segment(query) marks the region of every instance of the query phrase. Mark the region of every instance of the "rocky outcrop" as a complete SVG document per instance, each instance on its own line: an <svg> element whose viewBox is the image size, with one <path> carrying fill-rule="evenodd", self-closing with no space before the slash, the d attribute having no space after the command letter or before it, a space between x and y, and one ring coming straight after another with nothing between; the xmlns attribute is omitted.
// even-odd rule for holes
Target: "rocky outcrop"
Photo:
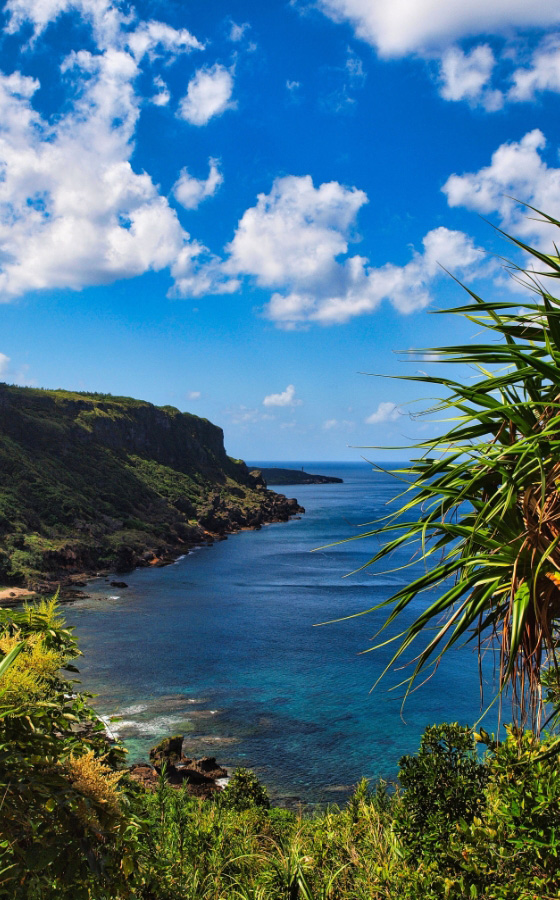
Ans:
<svg viewBox="0 0 560 900"><path fill-rule="evenodd" d="M217 780L227 778L227 770L219 765L214 757L203 757L199 760L183 755L183 735L176 735L165 739L150 750L150 762L133 765L129 770L130 778L149 790L155 790L162 774L168 784L176 788L186 786L187 792L193 796L207 798L222 789Z"/></svg>
<svg viewBox="0 0 560 900"><path fill-rule="evenodd" d="M260 473L251 473L244 462L230 458L225 451L222 430L206 420L170 407L157 407L143 401L96 394L85 394L14 387L0 383L0 585L23 585L43 591L45 584L68 583L70 579L101 571L124 572L138 566L163 565L193 545L211 541L244 528L258 528L265 523L285 521L303 510L296 501L268 490Z"/></svg>

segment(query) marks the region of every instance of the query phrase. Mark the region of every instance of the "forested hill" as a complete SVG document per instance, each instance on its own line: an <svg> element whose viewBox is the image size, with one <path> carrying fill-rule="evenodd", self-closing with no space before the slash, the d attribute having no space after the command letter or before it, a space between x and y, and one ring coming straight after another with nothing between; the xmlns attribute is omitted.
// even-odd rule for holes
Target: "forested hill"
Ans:
<svg viewBox="0 0 560 900"><path fill-rule="evenodd" d="M100 568L128 569L135 565L151 564L204 539L271 521L285 520L300 510L297 503L266 489L263 479L252 475L244 463L226 456L222 430L205 419L174 409L128 398L16 387L0 383L0 585L24 583L30 585Z"/></svg>

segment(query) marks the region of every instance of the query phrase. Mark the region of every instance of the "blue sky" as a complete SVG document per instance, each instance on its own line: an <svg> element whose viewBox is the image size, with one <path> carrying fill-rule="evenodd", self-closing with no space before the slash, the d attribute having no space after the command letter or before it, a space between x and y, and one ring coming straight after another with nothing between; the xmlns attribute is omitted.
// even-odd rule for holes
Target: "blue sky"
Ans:
<svg viewBox="0 0 560 900"><path fill-rule="evenodd" d="M426 433L426 424L409 417L419 388L404 382L372 378L363 373L405 374L436 369L435 361L406 362L396 351L470 338L472 328L455 317L430 316L430 310L460 303L461 292L440 266L492 297L514 289L499 267L495 255L515 255L483 219L544 248L555 238L508 197L514 196L557 216L560 211L558 96L560 92L560 8L556 0L543 0L534 8L524 0L449 0L445 4L427 0L224 0L112 3L107 0L11 0L3 5L0 90L0 378L13 383L130 395L204 415L224 428L229 453L249 459L356 459L356 446L399 445ZM404 452L363 451L371 457L404 457Z"/></svg>

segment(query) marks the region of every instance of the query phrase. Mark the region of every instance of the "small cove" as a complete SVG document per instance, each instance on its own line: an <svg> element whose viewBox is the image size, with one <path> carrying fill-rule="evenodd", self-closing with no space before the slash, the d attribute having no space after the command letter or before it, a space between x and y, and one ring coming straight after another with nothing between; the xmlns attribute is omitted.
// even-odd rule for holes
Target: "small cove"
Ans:
<svg viewBox="0 0 560 900"><path fill-rule="evenodd" d="M370 689L390 658L390 647L364 654L385 616L380 612L316 628L317 623L357 613L387 598L415 569L378 575L367 569L356 572L371 556L378 545L372 538L326 547L330 543L354 537L359 523L371 522L387 513L387 503L398 491L397 481L363 463L305 463L306 471L342 477L345 483L277 489L297 498L307 511L300 519L234 535L227 540L195 550L166 568L138 570L123 576L127 589L116 589L100 578L89 583L89 597L64 608L68 624L74 626L84 654L78 662L82 687L98 694L95 703L101 715L119 718L110 726L126 741L131 761L146 757L148 749L162 736L183 731L188 755L215 755L225 766L245 765L255 770L279 801L310 804L343 801L361 776L394 778L401 754L415 751L425 725L445 721L475 722L481 711L476 654L471 646L455 650L429 681L409 698L401 716L401 692L387 690L407 673L398 673L370 694ZM412 617L429 601L423 599L409 612ZM403 552L399 562L409 562L410 551ZM302 467L298 463L281 463L285 467Z"/></svg>

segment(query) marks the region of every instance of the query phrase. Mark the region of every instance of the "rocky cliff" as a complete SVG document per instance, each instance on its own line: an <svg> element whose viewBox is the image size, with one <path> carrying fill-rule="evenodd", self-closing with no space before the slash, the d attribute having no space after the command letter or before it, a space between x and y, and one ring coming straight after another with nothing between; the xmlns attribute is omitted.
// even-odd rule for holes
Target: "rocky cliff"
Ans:
<svg viewBox="0 0 560 900"><path fill-rule="evenodd" d="M226 456L222 430L208 421L170 407L159 408L142 401L105 395L38 390L0 384L0 584L24 584L41 587L46 578L51 581L102 568L125 570L137 565L157 564L193 544L248 527L257 527L269 521L284 521L301 510L296 501L267 490L263 478L251 474L243 462Z"/></svg>

